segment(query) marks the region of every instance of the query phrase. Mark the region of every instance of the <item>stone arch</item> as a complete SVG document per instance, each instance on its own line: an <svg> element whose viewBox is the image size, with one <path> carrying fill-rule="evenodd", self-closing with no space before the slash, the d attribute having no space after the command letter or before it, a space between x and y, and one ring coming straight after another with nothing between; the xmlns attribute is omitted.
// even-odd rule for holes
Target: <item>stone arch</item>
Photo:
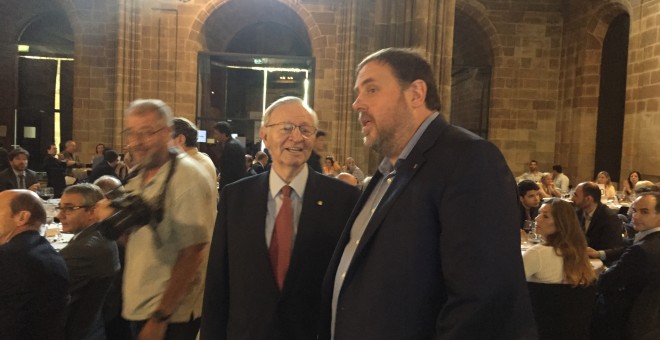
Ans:
<svg viewBox="0 0 660 340"><path fill-rule="evenodd" d="M203 29L205 23L212 15L215 11L220 9L221 7L237 0L211 0L199 11L190 28L186 45L186 49L192 48L196 51L200 51L206 47ZM313 56L322 51L322 47L318 45L319 39L322 35L318 25L314 20L311 14L296 1L290 0L270 0L276 3L282 4L288 7L296 13L307 28Z"/></svg>
<svg viewBox="0 0 660 340"><path fill-rule="evenodd" d="M602 55L603 43L609 27L613 20L621 14L631 14L632 10L628 1L614 1L594 8L586 17L586 24L579 40L586 46L578 53L576 67L574 71L575 84L573 96L573 117L569 118L568 124L574 126L596 126L598 117L598 101L601 77L600 70ZM596 129L582 129L576 132L573 128L566 137L571 140L576 150L569 156L568 164L572 164L568 172L573 172L579 181L591 179L595 164L594 157L596 146ZM560 147L560 143L556 145Z"/></svg>
<svg viewBox="0 0 660 340"><path fill-rule="evenodd" d="M477 1L473 0L458 0L456 6L456 12L460 11L471 18L480 25L480 27L489 39L493 54L493 64L496 64L498 57L502 55L503 47L496 29L492 22L487 16L485 7Z"/></svg>

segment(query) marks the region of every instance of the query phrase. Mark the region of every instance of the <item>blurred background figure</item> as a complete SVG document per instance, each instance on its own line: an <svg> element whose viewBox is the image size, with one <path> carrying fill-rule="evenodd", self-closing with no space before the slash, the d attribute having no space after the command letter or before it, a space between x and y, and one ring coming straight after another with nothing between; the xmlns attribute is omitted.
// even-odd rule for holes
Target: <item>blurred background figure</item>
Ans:
<svg viewBox="0 0 660 340"><path fill-rule="evenodd" d="M635 196L634 193L634 188L638 181L642 180L641 174L637 171L631 171L628 176L626 180L622 181L622 194L624 195L624 199L628 201L634 201Z"/></svg>
<svg viewBox="0 0 660 340"><path fill-rule="evenodd" d="M356 165L354 159L351 157L346 157L346 162L344 167L342 167L342 171L350 174L354 176L361 185L364 180L365 176L361 169Z"/></svg>
<svg viewBox="0 0 660 340"><path fill-rule="evenodd" d="M555 187L551 173L543 173L540 183L539 190L539 194L542 198L561 197L562 195L560 191Z"/></svg>
<svg viewBox="0 0 660 340"><path fill-rule="evenodd" d="M341 172L335 177L338 179L352 186L360 188L360 183L355 176L346 172Z"/></svg>
<svg viewBox="0 0 660 340"><path fill-rule="evenodd" d="M326 132L322 130L317 130L316 135L316 139L314 143L313 149L310 156L307 161L308 166L313 170L319 173L323 173L323 166L321 163L321 155L327 152L327 146L328 142Z"/></svg>
<svg viewBox="0 0 660 340"><path fill-rule="evenodd" d="M557 164L558 165L553 165L552 170L553 180L556 188L559 189L562 194L568 193L570 189L570 181L568 177L563 173L563 169L561 165Z"/></svg>
<svg viewBox="0 0 660 340"><path fill-rule="evenodd" d="M52 187L54 192L54 198L60 198L63 191L66 185L65 180L65 164L58 159L57 156L58 151L55 144L51 144L47 150L47 154L44 158L42 165L47 174L48 180L48 187Z"/></svg>
<svg viewBox="0 0 660 340"><path fill-rule="evenodd" d="M339 172L340 172L341 168L337 161L336 163L332 156L326 156L324 161L323 172L324 175L332 177L336 176Z"/></svg>
<svg viewBox="0 0 660 340"><path fill-rule="evenodd" d="M99 164L104 160L104 153L106 149L105 145L103 143L99 143L98 145L97 143L95 150L95 154L92 159L91 163L93 168Z"/></svg>
<svg viewBox="0 0 660 340"><path fill-rule="evenodd" d="M117 152L111 149L109 149L104 151L104 156L103 161L97 164L92 170L91 174L85 181L92 183L102 176L117 176L115 171L118 164L118 156Z"/></svg>
<svg viewBox="0 0 660 340"><path fill-rule="evenodd" d="M597 176L596 181L600 188L602 186L603 191L602 192L603 197L600 198L604 201L616 200L616 190L611 181L611 177L607 171L600 171Z"/></svg>
<svg viewBox="0 0 660 340"><path fill-rule="evenodd" d="M252 166L252 171L253 169L256 174L259 174L267 170L268 161L269 159L268 155L264 152L262 151L258 151L255 155L255 160Z"/></svg>

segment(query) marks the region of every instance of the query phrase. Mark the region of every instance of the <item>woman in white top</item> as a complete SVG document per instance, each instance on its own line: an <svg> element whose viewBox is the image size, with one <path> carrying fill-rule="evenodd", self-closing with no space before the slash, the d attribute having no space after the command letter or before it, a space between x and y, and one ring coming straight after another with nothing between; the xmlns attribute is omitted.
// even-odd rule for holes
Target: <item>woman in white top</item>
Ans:
<svg viewBox="0 0 660 340"><path fill-rule="evenodd" d="M603 194L607 201L608 200L616 200L616 190L612 184L611 179L611 178L608 172L604 171L600 171L597 176L597 184L601 184L604 185L604 189Z"/></svg>
<svg viewBox="0 0 660 340"><path fill-rule="evenodd" d="M593 283L597 277L591 266L586 252L587 244L584 234L581 229L575 212L571 204L560 199L555 198L542 205L536 218L536 232L543 236L544 242L534 246L523 254L523 259L526 278L528 282L550 283L554 284L561 283L576 286L587 286Z"/></svg>

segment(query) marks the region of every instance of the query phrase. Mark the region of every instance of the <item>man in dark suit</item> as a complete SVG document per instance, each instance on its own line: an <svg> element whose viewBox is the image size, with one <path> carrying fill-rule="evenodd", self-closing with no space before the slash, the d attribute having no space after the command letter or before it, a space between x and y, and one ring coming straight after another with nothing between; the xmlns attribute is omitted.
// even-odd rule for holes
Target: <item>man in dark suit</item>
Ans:
<svg viewBox="0 0 660 340"><path fill-rule="evenodd" d="M284 97L272 104L264 113L260 136L271 152L273 161L271 170L227 186L221 195L217 222L211 246L204 299L201 338L206 340L229 339L316 339L321 284L328 263L344 225L359 195L359 190L337 180L326 177L310 169L306 163L311 151L318 122L315 112L298 98Z"/></svg>
<svg viewBox="0 0 660 340"><path fill-rule="evenodd" d="M65 172L66 166L64 162L60 161L57 157L57 148L55 144L51 144L47 150L47 154L43 161L42 165L45 170L47 174L48 180L48 186L53 188L55 198L60 198L63 191L66 185L65 180Z"/></svg>
<svg viewBox="0 0 660 340"><path fill-rule="evenodd" d="M236 181L246 176L245 161L245 148L239 141L232 137L232 132L230 124L225 121L219 121L213 127L213 135L219 145L219 150L215 151L220 152L220 156L215 158L216 166L220 172L220 178L219 187L220 191L228 184Z"/></svg>
<svg viewBox="0 0 660 340"><path fill-rule="evenodd" d="M606 206L601 203L601 194L600 189L596 183L590 182L585 182L578 184L575 190L572 199L578 209L577 213L580 222L586 235L588 246L596 250L603 250L622 246L622 223L615 213Z"/></svg>
<svg viewBox="0 0 660 340"><path fill-rule="evenodd" d="M27 150L20 148L16 148L9 152L8 157L10 164L10 168L6 169L0 173L0 191L12 189L27 189L32 191L36 191L41 187L35 172L27 168L28 166L29 153Z"/></svg>
<svg viewBox="0 0 660 340"><path fill-rule="evenodd" d="M59 211L57 218L61 221L63 232L75 234L72 240L60 252L66 263L70 277L70 288L71 300L67 310L67 319L65 329L66 339L105 339L104 325L101 315L101 308L115 275L120 269L117 246L115 242L104 238L97 229L98 218L95 212L95 204L104 197L100 189L92 184L84 183L71 186L64 191L59 204Z"/></svg>
<svg viewBox="0 0 660 340"><path fill-rule="evenodd" d="M599 297L594 316L592 331L592 339L624 339L626 324L632 321L630 313L631 309L647 286L653 284L656 288L660 282L660 193L656 192L641 193L633 203L631 208L634 228L637 232L633 245L627 248L615 265L611 267L600 276L598 284ZM656 329L648 329L645 334L651 333L660 334L657 303L655 309L648 310L649 315L643 317L651 317L643 323L641 327L652 327ZM652 313L656 313L653 317Z"/></svg>
<svg viewBox="0 0 660 340"><path fill-rule="evenodd" d="M109 149L104 151L104 158L102 162L101 162L93 168L91 173L86 182L92 183L102 176L107 175L116 177L115 168L118 162L118 156L117 152L111 149Z"/></svg>
<svg viewBox="0 0 660 340"><path fill-rule="evenodd" d="M46 213L40 199L35 193L24 190L8 190L0 193L0 339L48 339L59 340L63 339L63 324L66 306L69 298L67 269L64 262L45 238L41 237L38 230L46 220Z"/></svg>
<svg viewBox="0 0 660 340"><path fill-rule="evenodd" d="M385 157L363 194L346 226L329 266L323 287L320 339L462 339L509 339L536 338L536 333L519 248L519 212L515 181L503 157L494 145L463 129L449 125L439 113L441 107L434 76L429 64L419 53L406 49L389 48L372 54L358 65L354 109L359 112L365 144Z"/></svg>

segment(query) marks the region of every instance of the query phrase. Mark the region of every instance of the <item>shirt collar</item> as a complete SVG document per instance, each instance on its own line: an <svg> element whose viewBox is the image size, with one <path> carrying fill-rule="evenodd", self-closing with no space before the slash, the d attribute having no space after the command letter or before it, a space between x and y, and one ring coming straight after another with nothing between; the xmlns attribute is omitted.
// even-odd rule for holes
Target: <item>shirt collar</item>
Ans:
<svg viewBox="0 0 660 340"><path fill-rule="evenodd" d="M378 168L379 171L384 174L388 174L392 172L398 165L401 161L406 159L423 134L434 119L435 119L439 116L440 112L436 111L426 118L424 122L420 125L415 133L410 140L406 145L399 156L397 162L394 166L390 163L388 158L386 156L381 162Z"/></svg>
<svg viewBox="0 0 660 340"><path fill-rule="evenodd" d="M657 228L654 228L639 232L635 234L634 242L638 242L639 241L648 235L656 232L660 232L660 227L655 227Z"/></svg>
<svg viewBox="0 0 660 340"><path fill-rule="evenodd" d="M305 185L306 185L309 173L308 166L305 164L303 169L298 173L288 185L292 188L294 193L299 197L302 198L304 193ZM269 187L270 193L273 198L277 196L283 186L287 185L287 183L279 177L275 171L271 169L269 173Z"/></svg>
<svg viewBox="0 0 660 340"><path fill-rule="evenodd" d="M25 176L25 171L17 171L12 168L12 170L16 176L20 176L21 175Z"/></svg>

